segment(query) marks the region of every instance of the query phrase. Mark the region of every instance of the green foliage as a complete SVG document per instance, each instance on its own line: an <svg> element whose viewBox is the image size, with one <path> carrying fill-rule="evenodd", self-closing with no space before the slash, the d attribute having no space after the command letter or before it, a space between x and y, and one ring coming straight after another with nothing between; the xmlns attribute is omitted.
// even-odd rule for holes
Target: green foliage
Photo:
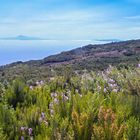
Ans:
<svg viewBox="0 0 140 140"><path fill-rule="evenodd" d="M117 68L109 67L106 71L102 72L90 72L84 71L84 73L73 76L73 72L71 70L69 66L67 71L66 71L63 76L57 76L48 82L38 81L34 85L32 80L25 83L25 80L16 80L11 83L7 84L1 83L0 88L1 95L0 110L0 139L5 140L29 139L42 140L112 140L140 140L140 86L139 88L140 78L139 76L140 72L140 68L130 69L122 69L118 70Z"/></svg>
<svg viewBox="0 0 140 140"><path fill-rule="evenodd" d="M30 104L26 102L31 102L30 99L28 92L28 89L26 85L25 87L25 84L20 81L16 81L18 80L12 82L14 83L10 86L9 87L7 90L6 96L8 104L12 106L14 108L15 108L19 105L20 106L24 106L28 104Z"/></svg>
<svg viewBox="0 0 140 140"><path fill-rule="evenodd" d="M131 139L135 140L139 140L140 136L140 120L135 118L136 117L130 117L130 118L127 122L127 129L126 133L128 140L133 140Z"/></svg>
<svg viewBox="0 0 140 140"><path fill-rule="evenodd" d="M3 140L4 139L10 140L14 139L16 131L16 124L17 126L16 121L16 119L14 110L11 108L7 106L9 105L1 104L0 105L0 127L1 125L0 129L1 127L0 132L1 132L0 135L1 133L0 138L1 136Z"/></svg>

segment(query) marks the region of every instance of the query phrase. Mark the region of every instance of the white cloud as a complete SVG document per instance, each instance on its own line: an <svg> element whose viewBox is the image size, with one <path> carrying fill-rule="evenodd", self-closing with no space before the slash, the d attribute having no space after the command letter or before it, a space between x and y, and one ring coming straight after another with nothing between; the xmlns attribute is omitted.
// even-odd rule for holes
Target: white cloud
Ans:
<svg viewBox="0 0 140 140"><path fill-rule="evenodd" d="M4 18L1 18L0 23L1 24L0 29L0 36L16 36L20 34L45 38L52 39L81 39L86 40L84 39L105 38L126 38L131 35L131 33L135 32L135 36L139 36L140 34L139 32L132 28L130 27L134 27L139 24L137 23L131 23L132 19L138 19L140 18L139 14L138 16L124 16L124 18L120 16L121 11L117 11L111 8L103 9L103 7L95 7L91 9L71 9L65 10L67 9L60 9L52 11L42 11L28 16L24 15L20 16L21 15L14 12L10 15Z"/></svg>

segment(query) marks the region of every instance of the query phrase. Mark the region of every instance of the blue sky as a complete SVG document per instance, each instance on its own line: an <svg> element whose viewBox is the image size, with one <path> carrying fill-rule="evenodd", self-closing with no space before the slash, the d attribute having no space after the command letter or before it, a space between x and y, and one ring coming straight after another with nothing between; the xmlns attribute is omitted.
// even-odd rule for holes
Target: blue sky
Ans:
<svg viewBox="0 0 140 140"><path fill-rule="evenodd" d="M8 37L22 35L41 37L43 38L61 40L61 39L65 40L78 39L76 40L99 39L107 39L111 38L124 39L135 39L140 37L140 0L0 0L0 37Z"/></svg>

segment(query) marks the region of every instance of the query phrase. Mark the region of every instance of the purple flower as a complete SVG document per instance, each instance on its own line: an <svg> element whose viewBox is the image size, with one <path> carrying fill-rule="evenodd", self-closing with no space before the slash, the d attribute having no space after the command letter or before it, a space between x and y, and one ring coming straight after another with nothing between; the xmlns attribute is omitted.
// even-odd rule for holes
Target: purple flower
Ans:
<svg viewBox="0 0 140 140"><path fill-rule="evenodd" d="M24 138L25 137L21 136L21 140L24 140Z"/></svg>
<svg viewBox="0 0 140 140"><path fill-rule="evenodd" d="M108 85L112 88L119 86L116 84L110 84Z"/></svg>
<svg viewBox="0 0 140 140"><path fill-rule="evenodd" d="M51 93L51 97L53 98L57 97L57 93Z"/></svg>
<svg viewBox="0 0 140 140"><path fill-rule="evenodd" d="M33 88L33 86L28 87L32 90Z"/></svg>
<svg viewBox="0 0 140 140"><path fill-rule="evenodd" d="M108 82L112 84L115 83L115 80L111 79L110 78Z"/></svg>
<svg viewBox="0 0 140 140"><path fill-rule="evenodd" d="M28 133L31 137L33 129L31 128L28 129Z"/></svg>
<svg viewBox="0 0 140 140"><path fill-rule="evenodd" d="M56 104L60 103L59 102L57 98L54 98L54 103Z"/></svg>
<svg viewBox="0 0 140 140"><path fill-rule="evenodd" d="M105 94L107 91L107 89L105 87L104 90Z"/></svg>
<svg viewBox="0 0 140 140"><path fill-rule="evenodd" d="M44 119L45 119L45 113L43 111L41 114L41 118Z"/></svg>
<svg viewBox="0 0 140 140"><path fill-rule="evenodd" d="M65 95L63 95L63 100L66 101L70 98Z"/></svg>
<svg viewBox="0 0 140 140"><path fill-rule="evenodd" d="M25 131L25 127L20 127L21 132L22 131Z"/></svg>
<svg viewBox="0 0 140 140"><path fill-rule="evenodd" d="M54 110L52 108L50 111L51 116L55 115L54 114Z"/></svg>
<svg viewBox="0 0 140 140"><path fill-rule="evenodd" d="M54 97L57 97L57 93L54 93Z"/></svg>
<svg viewBox="0 0 140 140"><path fill-rule="evenodd" d="M140 67L140 62L138 65L139 69Z"/></svg>
<svg viewBox="0 0 140 140"><path fill-rule="evenodd" d="M44 83L44 81L41 80L40 83L42 86Z"/></svg>
<svg viewBox="0 0 140 140"><path fill-rule="evenodd" d="M53 108L53 104L52 101L49 105L49 109L52 109Z"/></svg>

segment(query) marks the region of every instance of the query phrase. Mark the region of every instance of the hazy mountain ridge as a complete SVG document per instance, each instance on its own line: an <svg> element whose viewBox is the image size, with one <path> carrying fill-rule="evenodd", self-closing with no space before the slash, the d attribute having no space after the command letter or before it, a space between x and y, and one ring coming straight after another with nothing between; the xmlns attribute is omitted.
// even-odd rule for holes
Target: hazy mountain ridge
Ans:
<svg viewBox="0 0 140 140"><path fill-rule="evenodd" d="M0 40L45 40L43 38L35 37L22 35L19 35L15 37L10 37L0 38Z"/></svg>
<svg viewBox="0 0 140 140"><path fill-rule="evenodd" d="M52 64L56 63L69 62L75 60L81 61L81 60L85 59L94 58L111 57L118 57L129 56L136 55L140 53L140 40L129 40L131 41L117 42L110 43L106 44L96 45L89 44L91 45L84 46L80 48L74 49L70 51L62 52L59 54L54 55L47 57L42 60L43 63L44 61L44 64Z"/></svg>

